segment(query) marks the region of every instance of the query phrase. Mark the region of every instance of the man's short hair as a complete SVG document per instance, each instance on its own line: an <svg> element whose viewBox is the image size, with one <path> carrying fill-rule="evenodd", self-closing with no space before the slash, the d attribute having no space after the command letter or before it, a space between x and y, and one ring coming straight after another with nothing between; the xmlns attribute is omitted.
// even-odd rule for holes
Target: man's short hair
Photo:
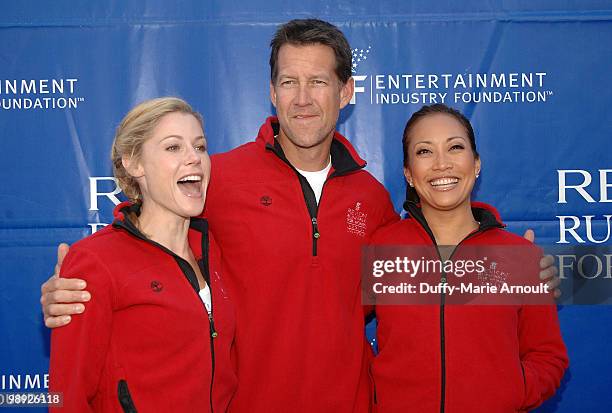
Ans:
<svg viewBox="0 0 612 413"><path fill-rule="evenodd" d="M351 76L352 55L350 46L344 34L335 26L327 22L317 19L296 19L288 22L279 27L270 43L271 51L270 60L271 78L272 82L276 82L277 72L277 65L279 50L283 45L288 44L299 46L317 44L321 44L330 47L334 52L336 63L335 73L343 84L347 82Z"/></svg>

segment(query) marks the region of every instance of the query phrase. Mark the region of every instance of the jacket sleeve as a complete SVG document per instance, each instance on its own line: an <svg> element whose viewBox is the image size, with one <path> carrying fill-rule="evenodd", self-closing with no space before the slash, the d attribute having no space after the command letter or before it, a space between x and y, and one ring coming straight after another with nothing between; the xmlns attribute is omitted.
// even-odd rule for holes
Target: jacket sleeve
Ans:
<svg viewBox="0 0 612 413"><path fill-rule="evenodd" d="M67 325L53 330L51 336L50 379L50 390L63 394L63 408L56 410L63 413L92 411L92 403L99 386L110 342L112 310L112 289L110 275L106 267L95 254L75 245L66 257L60 272L62 277L86 279L88 290L91 294L91 300L85 304L85 312L72 317L72 321Z"/></svg>
<svg viewBox="0 0 612 413"><path fill-rule="evenodd" d="M380 222L377 224L376 229L380 228L399 221L400 217L394 208L390 198L388 191L384 190L384 196L382 202L382 213Z"/></svg>
<svg viewBox="0 0 612 413"><path fill-rule="evenodd" d="M526 410L534 409L554 394L560 383L569 362L566 348L561 336L556 305L526 305L521 308L519 316L519 341L521 362L524 374L525 390L525 399L522 407Z"/></svg>
<svg viewBox="0 0 612 413"><path fill-rule="evenodd" d="M370 245L374 243L374 238L377 231L381 228L396 222L399 221L400 217L395 210L391 201L389 193L383 187L383 195L380 200L380 208L379 219L375 224L373 232L368 239L366 245ZM363 305L364 315L366 318L374 312L374 305Z"/></svg>

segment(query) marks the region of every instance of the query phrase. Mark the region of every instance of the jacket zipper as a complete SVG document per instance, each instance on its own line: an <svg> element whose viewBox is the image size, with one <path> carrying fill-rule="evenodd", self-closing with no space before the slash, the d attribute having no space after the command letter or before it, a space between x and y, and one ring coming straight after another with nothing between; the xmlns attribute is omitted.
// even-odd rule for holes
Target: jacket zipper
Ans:
<svg viewBox="0 0 612 413"><path fill-rule="evenodd" d="M211 364L211 374L210 395L209 399L210 403L210 407L211 413L214 411L213 404L213 389L215 373L215 357L214 340L218 335L214 325L213 308L213 297L211 284L212 283L208 282L209 287L211 294L210 293L211 301L211 310L208 314L210 337L210 342ZM207 311L206 307L204 311Z"/></svg>
<svg viewBox="0 0 612 413"><path fill-rule="evenodd" d="M318 255L317 248L317 242L321 235L318 226L318 213L319 205L323 197L323 191L328 181L333 178L362 168L358 167L339 173L335 171L327 177L322 187L321 195L318 204L313 190L310 186L306 178L298 172L296 168L288 161L282 152L282 150L279 152L275 146L268 143L266 144L266 148L271 150L278 157L291 168L298 177L307 209L310 217L312 244L312 256L314 257Z"/></svg>
<svg viewBox="0 0 612 413"><path fill-rule="evenodd" d="M320 236L319 232L318 231L317 218L312 216L311 220L312 224L312 254L313 256L317 256L317 241Z"/></svg>
<svg viewBox="0 0 612 413"><path fill-rule="evenodd" d="M194 270L187 261L162 245L155 242L143 236L126 216L125 221L114 222L113 225L119 228L122 228L135 237L153 245L172 256L187 279L198 300L201 304L207 314L209 325L210 338L211 370L210 397L209 397L211 413L213 413L213 388L215 372L215 364L214 339L219 335L214 326L213 307L213 291L210 281L208 251L209 246L208 241L208 237L206 233L202 234L202 244L203 263L200 267L204 277L209 286L211 299L211 311L209 314L197 290L198 288L192 282L187 273L188 271L197 284L197 279ZM125 384L127 391L127 382Z"/></svg>
<svg viewBox="0 0 612 413"><path fill-rule="evenodd" d="M440 413L445 413L445 397L446 381L445 348L445 289L442 289L440 301L440 333L441 367L441 386L440 409ZM408 209L412 217L418 221L430 238L437 251L439 259L442 260L441 254L438 245L432 232L423 216L414 212L418 207L413 203L411 201L411 208ZM479 229L467 235L457 244L447 259L451 260L460 245L467 240L485 231L492 227L486 226L488 227L479 227ZM447 280L446 274L442 269L441 283L446 284Z"/></svg>
<svg viewBox="0 0 612 413"><path fill-rule="evenodd" d="M211 360L211 379L209 395L210 409L211 413L214 413L213 402L213 392L216 364L214 340L218 335L214 323L214 303L212 283L211 282L212 278L210 272L209 243L208 234L207 232L202 234L202 260L197 264L199 265L206 283L207 283L210 291L210 313L206 308L203 302L197 294L208 316L210 338L209 336Z"/></svg>

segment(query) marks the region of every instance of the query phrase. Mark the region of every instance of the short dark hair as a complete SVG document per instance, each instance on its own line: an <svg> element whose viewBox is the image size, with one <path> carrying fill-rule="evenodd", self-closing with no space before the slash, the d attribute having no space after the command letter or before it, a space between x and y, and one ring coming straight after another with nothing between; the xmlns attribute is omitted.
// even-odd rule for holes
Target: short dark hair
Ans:
<svg viewBox="0 0 612 413"><path fill-rule="evenodd" d="M403 148L403 156L404 167L408 167L408 151L409 137L410 133L418 121L428 116L436 114L447 114L455 118L465 129L474 155L478 160L479 156L476 148L475 135L470 121L459 111L444 104L438 103L431 105L425 105L411 116L406 125L403 134L402 144Z"/></svg>
<svg viewBox="0 0 612 413"><path fill-rule="evenodd" d="M348 41L342 32L335 26L327 22L317 19L296 19L288 22L279 27L270 43L271 50L270 59L271 78L272 82L276 82L278 56L280 48L286 44L301 46L316 44L321 44L330 47L334 51L336 62L336 66L335 73L343 84L347 82L351 76L352 53Z"/></svg>

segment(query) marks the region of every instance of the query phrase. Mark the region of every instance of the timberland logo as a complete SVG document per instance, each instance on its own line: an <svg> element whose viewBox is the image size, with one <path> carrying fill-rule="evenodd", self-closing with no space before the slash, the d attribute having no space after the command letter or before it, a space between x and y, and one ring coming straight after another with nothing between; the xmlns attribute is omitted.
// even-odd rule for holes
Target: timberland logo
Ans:
<svg viewBox="0 0 612 413"><path fill-rule="evenodd" d="M348 208L346 218L347 228L347 232L363 237L365 236L367 225L367 214L361 210L362 206L361 202L357 202L353 208Z"/></svg>
<svg viewBox="0 0 612 413"><path fill-rule="evenodd" d="M152 290L153 291L157 293L161 292L163 289L163 284L160 282L155 280L151 282L150 286Z"/></svg>
<svg viewBox="0 0 612 413"><path fill-rule="evenodd" d="M272 203L272 198L269 196L265 195L260 198L260 203L266 207L271 205Z"/></svg>

